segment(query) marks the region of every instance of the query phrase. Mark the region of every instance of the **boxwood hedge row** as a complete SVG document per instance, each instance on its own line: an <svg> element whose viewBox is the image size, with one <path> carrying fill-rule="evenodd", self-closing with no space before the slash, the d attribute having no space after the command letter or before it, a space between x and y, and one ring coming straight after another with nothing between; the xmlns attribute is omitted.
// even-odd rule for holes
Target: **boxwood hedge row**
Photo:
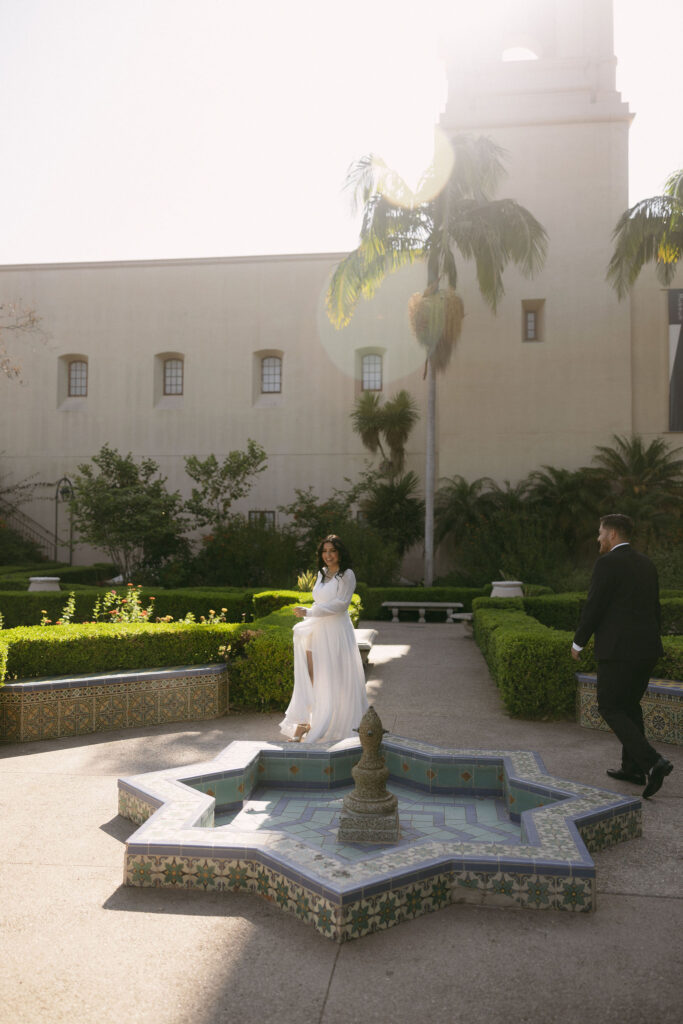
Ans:
<svg viewBox="0 0 683 1024"><path fill-rule="evenodd" d="M511 716L532 719L554 719L574 716L576 697L576 671L592 672L596 669L592 641L585 649L578 664L572 659L570 649L574 630L560 630L544 625L525 611L526 599L477 599L474 603L473 629L475 640L481 649L493 678L500 691L503 703ZM665 655L654 668L654 677L683 680L683 636L663 636Z"/></svg>

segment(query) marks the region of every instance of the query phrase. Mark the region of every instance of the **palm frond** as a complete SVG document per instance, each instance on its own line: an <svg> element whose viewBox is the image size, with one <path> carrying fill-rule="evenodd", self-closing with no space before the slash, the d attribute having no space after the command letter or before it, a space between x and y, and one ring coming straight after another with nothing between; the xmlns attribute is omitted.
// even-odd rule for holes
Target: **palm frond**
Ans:
<svg viewBox="0 0 683 1024"><path fill-rule="evenodd" d="M615 289L620 299L629 292L646 263L654 263L657 277L664 286L668 286L673 279L683 250L683 202L679 197L679 192L683 191L683 172L679 172L668 180L667 187L671 189L671 194L653 197L640 201L623 213L613 232L614 250L608 267L606 279Z"/></svg>

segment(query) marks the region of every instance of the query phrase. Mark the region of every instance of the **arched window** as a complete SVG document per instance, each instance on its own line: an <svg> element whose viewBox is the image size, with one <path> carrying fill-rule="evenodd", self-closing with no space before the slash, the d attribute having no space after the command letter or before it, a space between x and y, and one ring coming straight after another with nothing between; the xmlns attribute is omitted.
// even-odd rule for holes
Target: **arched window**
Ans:
<svg viewBox="0 0 683 1024"><path fill-rule="evenodd" d="M168 358L164 360L163 375L163 395L183 395L184 379L184 361L179 358Z"/></svg>
<svg viewBox="0 0 683 1024"><path fill-rule="evenodd" d="M261 393L280 393L282 389L282 359L277 356L268 356L261 359Z"/></svg>
<svg viewBox="0 0 683 1024"><path fill-rule="evenodd" d="M364 391L382 391L382 356L378 354L369 354L362 357L361 370L361 389Z"/></svg>
<svg viewBox="0 0 683 1024"><path fill-rule="evenodd" d="M87 396L88 382L88 363L84 360L79 359L77 360L71 360L68 365L68 397L83 397Z"/></svg>

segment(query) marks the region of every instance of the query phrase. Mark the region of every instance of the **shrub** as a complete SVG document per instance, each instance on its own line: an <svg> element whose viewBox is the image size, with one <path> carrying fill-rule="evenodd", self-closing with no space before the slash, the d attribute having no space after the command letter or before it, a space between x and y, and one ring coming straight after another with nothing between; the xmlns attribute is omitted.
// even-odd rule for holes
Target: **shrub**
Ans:
<svg viewBox="0 0 683 1024"><path fill-rule="evenodd" d="M294 673L293 662L293 649L291 631L271 626L254 634L245 648L244 656L231 660L229 673L230 683L230 705L249 707L263 711L276 709L283 710L287 707L292 694Z"/></svg>
<svg viewBox="0 0 683 1024"><path fill-rule="evenodd" d="M5 678L55 677L68 675L210 663L222 660L218 648L229 643L242 627L238 624L200 625L179 623L157 624L120 623L116 625L104 624L75 624L46 629L42 627L21 627L3 631L2 639L7 648Z"/></svg>
<svg viewBox="0 0 683 1024"><path fill-rule="evenodd" d="M265 617L270 619L271 613L283 608L297 606L306 606L312 604L312 594L303 594L297 591L267 591L253 596L254 617L261 626ZM348 611L355 628L362 614L363 605L359 593L355 593ZM296 620L292 614L291 626Z"/></svg>
<svg viewBox="0 0 683 1024"><path fill-rule="evenodd" d="M596 668L592 642L583 651L580 664L574 661L570 654L573 631L563 631L545 626L524 612L525 599L507 599L495 600L477 599L474 603L474 637L481 649L507 710L512 716L533 719L549 719L575 716L576 671L593 672ZM683 679L683 637L664 636L663 641L665 654L652 671L655 678Z"/></svg>
<svg viewBox="0 0 683 1024"><path fill-rule="evenodd" d="M261 522L251 523L236 515L228 524L203 538L203 546L193 562L192 576L206 585L227 585L241 587L292 586L301 568L301 558L294 535L287 529L270 528Z"/></svg>

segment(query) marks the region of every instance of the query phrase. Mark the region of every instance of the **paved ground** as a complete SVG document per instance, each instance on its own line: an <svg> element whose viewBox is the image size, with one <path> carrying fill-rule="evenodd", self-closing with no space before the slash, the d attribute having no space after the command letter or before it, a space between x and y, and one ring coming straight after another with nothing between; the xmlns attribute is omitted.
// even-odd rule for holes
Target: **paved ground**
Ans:
<svg viewBox="0 0 683 1024"><path fill-rule="evenodd" d="M594 915L489 909L458 905L339 947L256 897L124 888L121 884L124 842L134 826L117 816L117 777L210 758L234 738L278 739L277 716L247 715L204 724L137 730L0 748L0 851L3 866L0 899L0 1022L90 1024L124 1020L130 1024L269 1024L330 1024L428 1022L435 1024L676 1024L680 1021L683 911L683 756L680 748L661 748L677 767L655 799L644 803L644 837L598 854L598 910ZM619 763L615 737L567 723L530 723L507 718L478 649L459 625L382 624L368 675L368 691L386 727L392 732L449 746L538 750L551 773L605 787L605 768ZM611 783L612 788L633 794L627 784Z"/></svg>

